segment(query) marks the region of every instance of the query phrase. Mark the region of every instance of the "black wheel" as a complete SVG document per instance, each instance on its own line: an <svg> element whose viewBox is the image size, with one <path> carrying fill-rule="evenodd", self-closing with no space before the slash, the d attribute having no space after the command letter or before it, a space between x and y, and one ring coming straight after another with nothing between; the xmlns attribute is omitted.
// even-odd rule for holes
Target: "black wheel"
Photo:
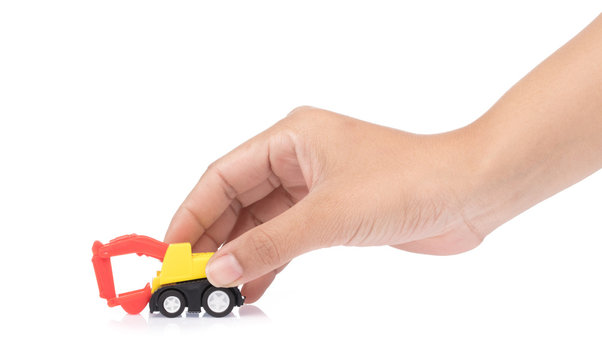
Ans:
<svg viewBox="0 0 602 360"><path fill-rule="evenodd" d="M235 303L234 296L230 290L226 288L216 288L212 286L207 289L203 295L202 300L202 305L207 313L214 317L222 317L227 315L231 312L233 308Z"/></svg>
<svg viewBox="0 0 602 360"><path fill-rule="evenodd" d="M183 295L179 291L173 290L167 290L159 297L158 302L158 307L161 314L167 317L173 318L179 316L183 311L186 306L185 300Z"/></svg>

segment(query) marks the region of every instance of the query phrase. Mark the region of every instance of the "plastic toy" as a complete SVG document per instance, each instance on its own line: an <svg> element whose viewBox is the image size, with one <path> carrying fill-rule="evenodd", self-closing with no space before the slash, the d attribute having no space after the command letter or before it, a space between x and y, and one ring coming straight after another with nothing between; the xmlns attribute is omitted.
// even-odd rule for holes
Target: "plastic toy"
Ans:
<svg viewBox="0 0 602 360"><path fill-rule="evenodd" d="M189 312L200 312L202 307L209 314L215 317L222 317L228 315L232 310L234 306L241 306L245 300L237 287L227 288L217 288L212 286L206 278L205 269L207 262L214 253L192 253L190 243L167 244L146 236L132 234L118 237L105 244L98 241L94 242L92 249L93 253L92 259L101 298L106 299L109 307L120 306L127 312L131 314L138 314L149 304L150 313L157 311L167 317L178 317L187 306ZM116 295L110 257L133 253L153 257L163 262L162 268L152 280L152 286L148 283L141 289Z"/></svg>

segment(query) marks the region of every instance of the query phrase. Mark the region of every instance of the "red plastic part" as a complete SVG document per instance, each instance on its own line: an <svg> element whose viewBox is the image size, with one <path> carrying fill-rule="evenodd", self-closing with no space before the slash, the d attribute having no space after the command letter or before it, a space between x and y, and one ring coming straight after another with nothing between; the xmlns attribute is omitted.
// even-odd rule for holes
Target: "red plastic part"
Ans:
<svg viewBox="0 0 602 360"><path fill-rule="evenodd" d="M150 284L147 283L143 289L136 290L116 295L110 257L135 253L139 255L146 255L162 261L169 245L149 237L141 235L132 234L118 237L104 245L98 241L94 243L92 248L93 254L92 260L98 284L100 297L106 299L109 306L120 306L127 312L131 314L137 314L142 311L150 299L151 295Z"/></svg>
<svg viewBox="0 0 602 360"><path fill-rule="evenodd" d="M138 314L145 308L149 301L151 297L151 290L150 285L148 282L143 289L133 291L120 294L117 298L108 299L108 305L111 307L120 305L127 313L132 314Z"/></svg>

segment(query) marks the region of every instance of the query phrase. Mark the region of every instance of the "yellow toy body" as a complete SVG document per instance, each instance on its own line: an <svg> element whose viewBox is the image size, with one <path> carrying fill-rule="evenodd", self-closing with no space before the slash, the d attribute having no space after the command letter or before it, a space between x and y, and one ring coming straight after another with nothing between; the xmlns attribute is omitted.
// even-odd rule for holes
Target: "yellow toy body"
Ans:
<svg viewBox="0 0 602 360"><path fill-rule="evenodd" d="M157 276L152 281L152 291L153 293L160 287L168 284L199 279L206 278L205 268L209 260L214 253L213 252L197 253L192 253L190 243L180 243L176 244L170 244L165 254L161 271L157 271Z"/></svg>

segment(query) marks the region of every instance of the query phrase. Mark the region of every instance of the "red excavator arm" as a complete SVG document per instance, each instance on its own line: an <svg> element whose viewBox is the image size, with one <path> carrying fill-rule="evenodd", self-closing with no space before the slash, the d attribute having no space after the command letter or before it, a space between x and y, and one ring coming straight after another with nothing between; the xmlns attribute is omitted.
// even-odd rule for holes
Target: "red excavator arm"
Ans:
<svg viewBox="0 0 602 360"><path fill-rule="evenodd" d="M110 307L121 305L126 312L132 314L137 314L141 312L150 300L151 294L150 284L149 283L142 289L132 291L116 295L110 257L135 253L139 255L146 255L162 261L168 248L167 244L146 236L132 234L118 237L103 245L100 241L96 241L92 246L93 255L92 260L94 267L101 298L106 299Z"/></svg>

